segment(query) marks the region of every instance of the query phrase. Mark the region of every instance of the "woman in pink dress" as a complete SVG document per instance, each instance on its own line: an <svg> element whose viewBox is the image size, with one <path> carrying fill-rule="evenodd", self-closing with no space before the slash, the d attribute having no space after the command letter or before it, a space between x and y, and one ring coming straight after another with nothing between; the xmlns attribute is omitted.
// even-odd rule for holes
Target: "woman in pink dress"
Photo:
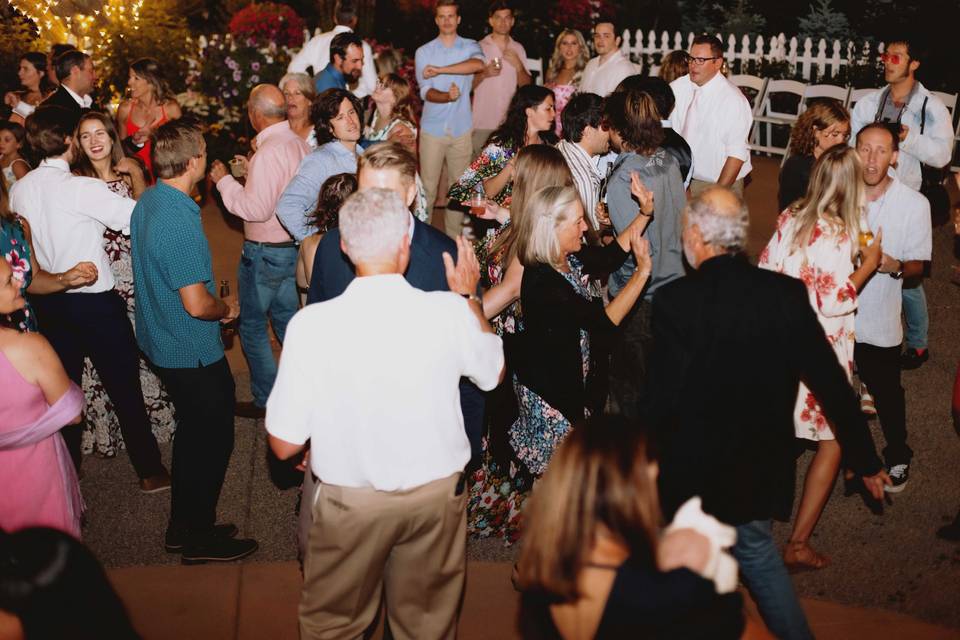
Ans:
<svg viewBox="0 0 960 640"><path fill-rule="evenodd" d="M807 287L810 302L841 364L852 378L857 293L879 266L882 254L880 233L872 244L860 243L865 198L861 175L862 167L856 152L845 145L838 145L825 152L815 164L806 195L781 214L777 222L777 230L760 256L759 266L800 279ZM806 386L801 382L794 414L797 437L818 442L817 451L809 467L791 538L784 554L785 564L794 569L819 569L828 565L830 561L810 548L808 541L832 489L840 464L841 450L817 400ZM853 266L859 251L860 267Z"/></svg>
<svg viewBox="0 0 960 640"><path fill-rule="evenodd" d="M79 538L82 506L76 473L59 430L65 425L80 422L84 398L78 387L69 380L57 356L47 341L38 333L22 332L3 324L0 328L0 488L0 529L13 531L27 527L44 526L58 529ZM0 319L25 307L25 301L20 292L20 284L6 260L0 260Z"/></svg>
<svg viewBox="0 0 960 640"><path fill-rule="evenodd" d="M558 136L562 136L561 114L567 103L572 96L578 89L583 71L589 59L587 45L580 31L573 29L565 29L559 34L545 77L545 85L554 91L556 115L556 131Z"/></svg>

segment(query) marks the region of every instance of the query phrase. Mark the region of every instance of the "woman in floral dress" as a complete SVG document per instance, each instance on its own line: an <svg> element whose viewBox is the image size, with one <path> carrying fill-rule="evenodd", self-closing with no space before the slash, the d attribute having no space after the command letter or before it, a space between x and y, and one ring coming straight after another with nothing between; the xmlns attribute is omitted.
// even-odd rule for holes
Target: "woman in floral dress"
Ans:
<svg viewBox="0 0 960 640"><path fill-rule="evenodd" d="M517 456L536 478L543 474L556 448L573 426L589 416L590 336L614 332L638 299L649 277L651 268L649 245L642 235L653 213L652 192L644 190L636 193L643 212L609 246L583 246L583 234L587 228L580 196L574 187L547 186L530 198L528 213L517 228L517 253L524 268L521 287L524 328L515 364L519 417L510 430L510 442ZM637 267L616 297L605 307L602 299L594 296L590 283L590 274L611 273L624 263L632 251Z"/></svg>
<svg viewBox="0 0 960 640"><path fill-rule="evenodd" d="M859 240L865 204L860 162L856 152L845 145L839 145L824 152L816 164L805 196L781 214L777 222L777 230L760 256L759 266L800 279L807 287L810 302L841 364L852 378L857 293L881 263L881 237L860 251L861 265L855 269L854 261L861 246ZM817 400L801 381L794 414L797 438L818 442L817 451L808 470L792 534L784 555L787 567L819 569L828 565L830 560L814 551L807 543L831 491L840 465L841 450Z"/></svg>
<svg viewBox="0 0 960 640"><path fill-rule="evenodd" d="M555 48L546 73L545 85L555 93L556 131L558 136L562 135L561 115L564 108L572 96L578 89L584 69L589 59L588 49L582 34L579 30L567 28L563 30L557 37Z"/></svg>
<svg viewBox="0 0 960 640"><path fill-rule="evenodd" d="M136 200L145 188L144 176L137 161L123 156L119 138L111 120L101 113L91 112L80 118L75 135L74 147L77 156L72 167L74 174L103 179L113 192ZM86 358L82 386L86 400L85 418L86 424L82 448L84 453L94 452L109 457L114 456L123 444L118 421L108 396L90 360ZM145 406L155 438L161 443L170 440L175 429L175 421L171 402L157 377L141 357L140 376ZM129 237L108 229L104 232L104 245L116 283L114 287L126 304L130 321L134 322L134 290Z"/></svg>
<svg viewBox="0 0 960 640"><path fill-rule="evenodd" d="M507 209L492 203L488 204L487 218L495 218L503 224L478 241L475 248L481 267L481 282L484 289L483 308L495 331L504 339L508 373L513 355L514 338L522 329L522 318L518 301L523 268L516 256L512 230L525 214L525 204L534 193L544 186L555 185L573 186L573 178L563 157L555 147L536 143L523 148L517 155L517 170L511 208ZM468 507L468 531L478 537L499 536L509 545L519 537L521 507L532 485L532 478L525 466L518 460L509 444L508 429L519 416L511 376L506 375L503 383L487 395L487 429L482 441L481 466L472 474Z"/></svg>
<svg viewBox="0 0 960 640"><path fill-rule="evenodd" d="M496 203L503 206L509 206L516 169L516 156L520 149L528 145L541 143L554 144L558 141L554 131L555 123L554 94L550 89L537 85L527 85L517 90L511 101L503 123L492 134L480 154L451 188L447 197L456 202L467 203L476 191L480 190Z"/></svg>

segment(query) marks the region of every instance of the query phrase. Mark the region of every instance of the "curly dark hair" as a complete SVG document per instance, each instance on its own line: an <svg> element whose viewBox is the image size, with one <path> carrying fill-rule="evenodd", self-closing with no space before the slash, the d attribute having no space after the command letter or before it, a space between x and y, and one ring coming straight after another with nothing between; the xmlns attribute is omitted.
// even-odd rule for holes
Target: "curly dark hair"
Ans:
<svg viewBox="0 0 960 640"><path fill-rule="evenodd" d="M357 191L358 183L356 175L349 173L334 174L325 180L319 191L317 207L310 217L310 223L316 228L318 233L324 233L338 226L338 216L341 205L351 194Z"/></svg>
<svg viewBox="0 0 960 640"><path fill-rule="evenodd" d="M507 113L502 123L489 137L487 144L496 143L514 152L525 146L525 142L527 130L527 120L526 109L531 108L535 109L549 97L555 96L553 91L541 85L530 84L519 88L515 93L508 107ZM555 131L552 126L548 131L540 132L541 142L548 144L554 144L558 141Z"/></svg>
<svg viewBox="0 0 960 640"><path fill-rule="evenodd" d="M332 88L324 91L313 100L310 110L310 121L314 123L315 132L318 146L335 140L330 122L338 115L343 100L349 100L357 113L358 119L362 117L363 112L360 100L352 93L343 89Z"/></svg>
<svg viewBox="0 0 960 640"><path fill-rule="evenodd" d="M650 155L663 143L664 135L661 118L653 98L646 92L630 90L616 93L608 97L604 105L604 119L608 127L614 130L619 134L628 150L644 155Z"/></svg>

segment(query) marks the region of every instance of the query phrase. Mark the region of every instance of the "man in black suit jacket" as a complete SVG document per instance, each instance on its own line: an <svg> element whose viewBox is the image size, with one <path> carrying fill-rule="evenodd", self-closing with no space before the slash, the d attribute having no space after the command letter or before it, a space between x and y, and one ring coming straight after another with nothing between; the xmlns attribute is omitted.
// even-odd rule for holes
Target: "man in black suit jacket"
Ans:
<svg viewBox="0 0 960 640"><path fill-rule="evenodd" d="M89 94L94 90L96 79L96 74L92 60L89 55L78 50L70 50L57 57L54 61L54 67L61 86L43 101L41 105L57 105L65 108L75 115L74 127L79 120L83 113L89 110L92 105L92 100Z"/></svg>
<svg viewBox="0 0 960 640"><path fill-rule="evenodd" d="M855 394L810 304L802 281L751 266L740 254L746 241L748 218L746 206L729 190L715 186L690 203L684 216L683 247L694 273L662 287L654 297L652 325L655 346L651 366L650 420L660 447L660 496L667 518L691 496L701 495L705 511L737 527L738 539L733 551L740 565L741 574L770 630L779 638L810 638L810 632L771 532L771 520L790 518L794 493L795 436L793 410L801 377L814 392L842 445L847 466L862 477L872 496L881 499L886 476Z"/></svg>

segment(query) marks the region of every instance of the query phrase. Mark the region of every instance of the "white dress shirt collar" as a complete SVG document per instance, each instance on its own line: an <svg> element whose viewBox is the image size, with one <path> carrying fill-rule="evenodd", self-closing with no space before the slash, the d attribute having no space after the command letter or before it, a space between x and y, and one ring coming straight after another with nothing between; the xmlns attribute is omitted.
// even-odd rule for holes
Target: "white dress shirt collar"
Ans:
<svg viewBox="0 0 960 640"><path fill-rule="evenodd" d="M72 98L83 108L90 108L92 105L92 99L89 95L81 96L75 92L66 85L62 84L63 87Z"/></svg>

